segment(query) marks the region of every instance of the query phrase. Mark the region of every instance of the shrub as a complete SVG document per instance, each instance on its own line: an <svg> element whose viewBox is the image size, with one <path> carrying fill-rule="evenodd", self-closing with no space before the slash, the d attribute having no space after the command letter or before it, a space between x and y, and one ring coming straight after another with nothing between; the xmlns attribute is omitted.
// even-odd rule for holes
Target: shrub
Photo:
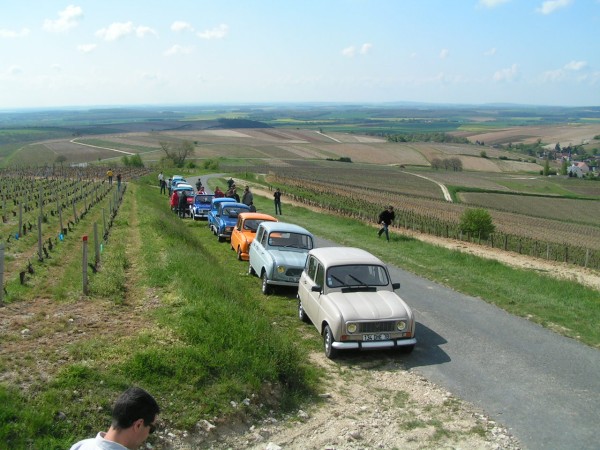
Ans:
<svg viewBox="0 0 600 450"><path fill-rule="evenodd" d="M467 209L461 217L460 228L463 232L467 232L474 236L479 236L482 238L487 239L488 236L495 231L495 227L492 222L492 218L487 210L480 208L476 208L474 209Z"/></svg>

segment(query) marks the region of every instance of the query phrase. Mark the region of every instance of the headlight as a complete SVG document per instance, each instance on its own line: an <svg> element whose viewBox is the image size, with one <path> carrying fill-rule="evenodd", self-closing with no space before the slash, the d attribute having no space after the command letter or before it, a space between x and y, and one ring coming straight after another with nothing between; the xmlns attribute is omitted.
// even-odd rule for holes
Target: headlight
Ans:
<svg viewBox="0 0 600 450"><path fill-rule="evenodd" d="M277 272L280 273L285 273L286 269L285 266L277 266Z"/></svg>
<svg viewBox="0 0 600 450"><path fill-rule="evenodd" d="M396 326L398 331L403 331L405 330L407 325L406 321L402 320L403 321L398 321Z"/></svg>
<svg viewBox="0 0 600 450"><path fill-rule="evenodd" d="M347 324L347 329L348 333L354 333L357 331L358 327L356 323L351 323Z"/></svg>

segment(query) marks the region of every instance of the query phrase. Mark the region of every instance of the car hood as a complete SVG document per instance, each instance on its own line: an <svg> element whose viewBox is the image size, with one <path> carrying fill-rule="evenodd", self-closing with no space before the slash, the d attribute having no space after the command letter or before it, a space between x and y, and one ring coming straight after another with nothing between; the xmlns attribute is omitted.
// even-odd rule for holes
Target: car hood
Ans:
<svg viewBox="0 0 600 450"><path fill-rule="evenodd" d="M276 265L283 265L287 267L304 267L306 260L308 252L300 251L293 251L275 250L271 249L269 252L275 260Z"/></svg>
<svg viewBox="0 0 600 450"><path fill-rule="evenodd" d="M339 311L342 315L345 321L354 320L377 320L412 317L409 306L394 292L382 290L375 292L334 292L326 295L327 300L333 304Z"/></svg>

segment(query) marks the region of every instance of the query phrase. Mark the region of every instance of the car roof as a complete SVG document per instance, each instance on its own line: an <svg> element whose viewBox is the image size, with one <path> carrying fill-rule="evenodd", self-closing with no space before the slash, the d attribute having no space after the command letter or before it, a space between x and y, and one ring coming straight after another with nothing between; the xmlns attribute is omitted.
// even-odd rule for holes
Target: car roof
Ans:
<svg viewBox="0 0 600 450"><path fill-rule="evenodd" d="M176 191L187 190L193 190L193 188L191 185L187 184L179 184L172 190Z"/></svg>
<svg viewBox="0 0 600 450"><path fill-rule="evenodd" d="M240 203L233 201L235 202L221 202L222 204L222 208L238 208L247 209L250 207L249 206L242 203Z"/></svg>
<svg viewBox="0 0 600 450"><path fill-rule="evenodd" d="M235 199L227 197L216 197L218 198L213 198L212 201L213 204L217 204L223 202L235 202Z"/></svg>
<svg viewBox="0 0 600 450"><path fill-rule="evenodd" d="M293 232L305 234L312 235L309 231L295 224L288 223L284 222L262 222L259 226L264 228L268 232L276 231L283 232Z"/></svg>
<svg viewBox="0 0 600 450"><path fill-rule="evenodd" d="M251 219L264 220L276 222L278 221L278 219L270 215L262 213L254 212L244 212L239 214L239 217L245 220L247 219Z"/></svg>
<svg viewBox="0 0 600 450"><path fill-rule="evenodd" d="M323 247L319 248L313 249L308 253L313 255L327 266L353 264L370 264L385 265L379 258L364 250L359 248L349 247Z"/></svg>

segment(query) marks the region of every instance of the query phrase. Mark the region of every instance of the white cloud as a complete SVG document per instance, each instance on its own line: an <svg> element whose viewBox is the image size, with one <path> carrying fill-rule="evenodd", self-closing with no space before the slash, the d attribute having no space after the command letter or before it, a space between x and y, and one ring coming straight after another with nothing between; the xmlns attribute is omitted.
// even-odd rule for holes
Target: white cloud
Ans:
<svg viewBox="0 0 600 450"><path fill-rule="evenodd" d="M89 53L93 51L97 48L97 45L95 44L82 44L77 46L77 50L83 53Z"/></svg>
<svg viewBox="0 0 600 450"><path fill-rule="evenodd" d="M4 29L0 29L0 38L20 38L25 37L30 34L30 30L26 28L24 28L19 31L8 30Z"/></svg>
<svg viewBox="0 0 600 450"><path fill-rule="evenodd" d="M341 51L341 54L346 57L354 57L356 53L356 49L354 46L350 46L345 48Z"/></svg>
<svg viewBox="0 0 600 450"><path fill-rule="evenodd" d="M145 26L138 26L135 30L136 35L140 38L144 38L145 36L150 35L158 36L156 32L156 31L149 27Z"/></svg>
<svg viewBox="0 0 600 450"><path fill-rule="evenodd" d="M559 69L549 70L542 74L542 80L545 82L554 82L561 81L567 79L576 79L579 81L583 81L590 78L585 74L581 75L575 75L574 72L579 72L588 67L588 63L585 61L571 61Z"/></svg>
<svg viewBox="0 0 600 450"><path fill-rule="evenodd" d="M449 50L447 49L442 49L439 55L440 59L446 59L449 54Z"/></svg>
<svg viewBox="0 0 600 450"><path fill-rule="evenodd" d="M493 8L502 4L510 1L512 0L480 0L478 5L489 8Z"/></svg>
<svg viewBox="0 0 600 450"><path fill-rule="evenodd" d="M564 66L564 69L572 71L578 71L583 69L587 67L587 65L588 65L586 61L571 61Z"/></svg>
<svg viewBox="0 0 600 450"><path fill-rule="evenodd" d="M508 68L502 69L494 73L493 78L494 82L509 82L515 80L518 75L518 65L514 64Z"/></svg>
<svg viewBox="0 0 600 450"><path fill-rule="evenodd" d="M165 57L166 56L171 56L179 54L189 54L193 52L193 47L186 47L178 45L174 45L164 52Z"/></svg>
<svg viewBox="0 0 600 450"><path fill-rule="evenodd" d="M366 54L370 53L370 52L372 48L372 44L368 43L363 43L360 49L360 54L366 55Z"/></svg>
<svg viewBox="0 0 600 450"><path fill-rule="evenodd" d="M227 35L229 28L226 24L220 24L219 26L214 28L197 33L197 36L203 39L222 39Z"/></svg>
<svg viewBox="0 0 600 450"><path fill-rule="evenodd" d="M188 30L193 32L194 28L188 22L182 21L175 21L171 26L171 30L177 32L184 31Z"/></svg>
<svg viewBox="0 0 600 450"><path fill-rule="evenodd" d="M342 48L341 54L346 57L352 58L358 54L362 55L366 55L370 53L370 52L373 47L373 45L369 43L363 43L358 49L354 46L350 46L343 49Z"/></svg>
<svg viewBox="0 0 600 450"><path fill-rule="evenodd" d="M543 2L541 6L536 11L542 14L547 15L552 13L559 9L566 7L572 3L572 0L548 0Z"/></svg>
<svg viewBox="0 0 600 450"><path fill-rule="evenodd" d="M133 23L130 21L128 22L114 23L105 28L99 29L95 35L107 41L114 41L124 37L135 33L137 37L142 38L148 35L157 35L157 33L152 29L146 26L140 26L134 27Z"/></svg>
<svg viewBox="0 0 600 450"><path fill-rule="evenodd" d="M497 50L496 48L491 48L483 53L485 57L486 56L494 56L496 54Z"/></svg>
<svg viewBox="0 0 600 450"><path fill-rule="evenodd" d="M54 20L46 19L43 24L43 29L50 32L64 32L78 25L79 21L83 16L83 11L81 7L72 5L69 5L68 7L58 13L58 19Z"/></svg>

